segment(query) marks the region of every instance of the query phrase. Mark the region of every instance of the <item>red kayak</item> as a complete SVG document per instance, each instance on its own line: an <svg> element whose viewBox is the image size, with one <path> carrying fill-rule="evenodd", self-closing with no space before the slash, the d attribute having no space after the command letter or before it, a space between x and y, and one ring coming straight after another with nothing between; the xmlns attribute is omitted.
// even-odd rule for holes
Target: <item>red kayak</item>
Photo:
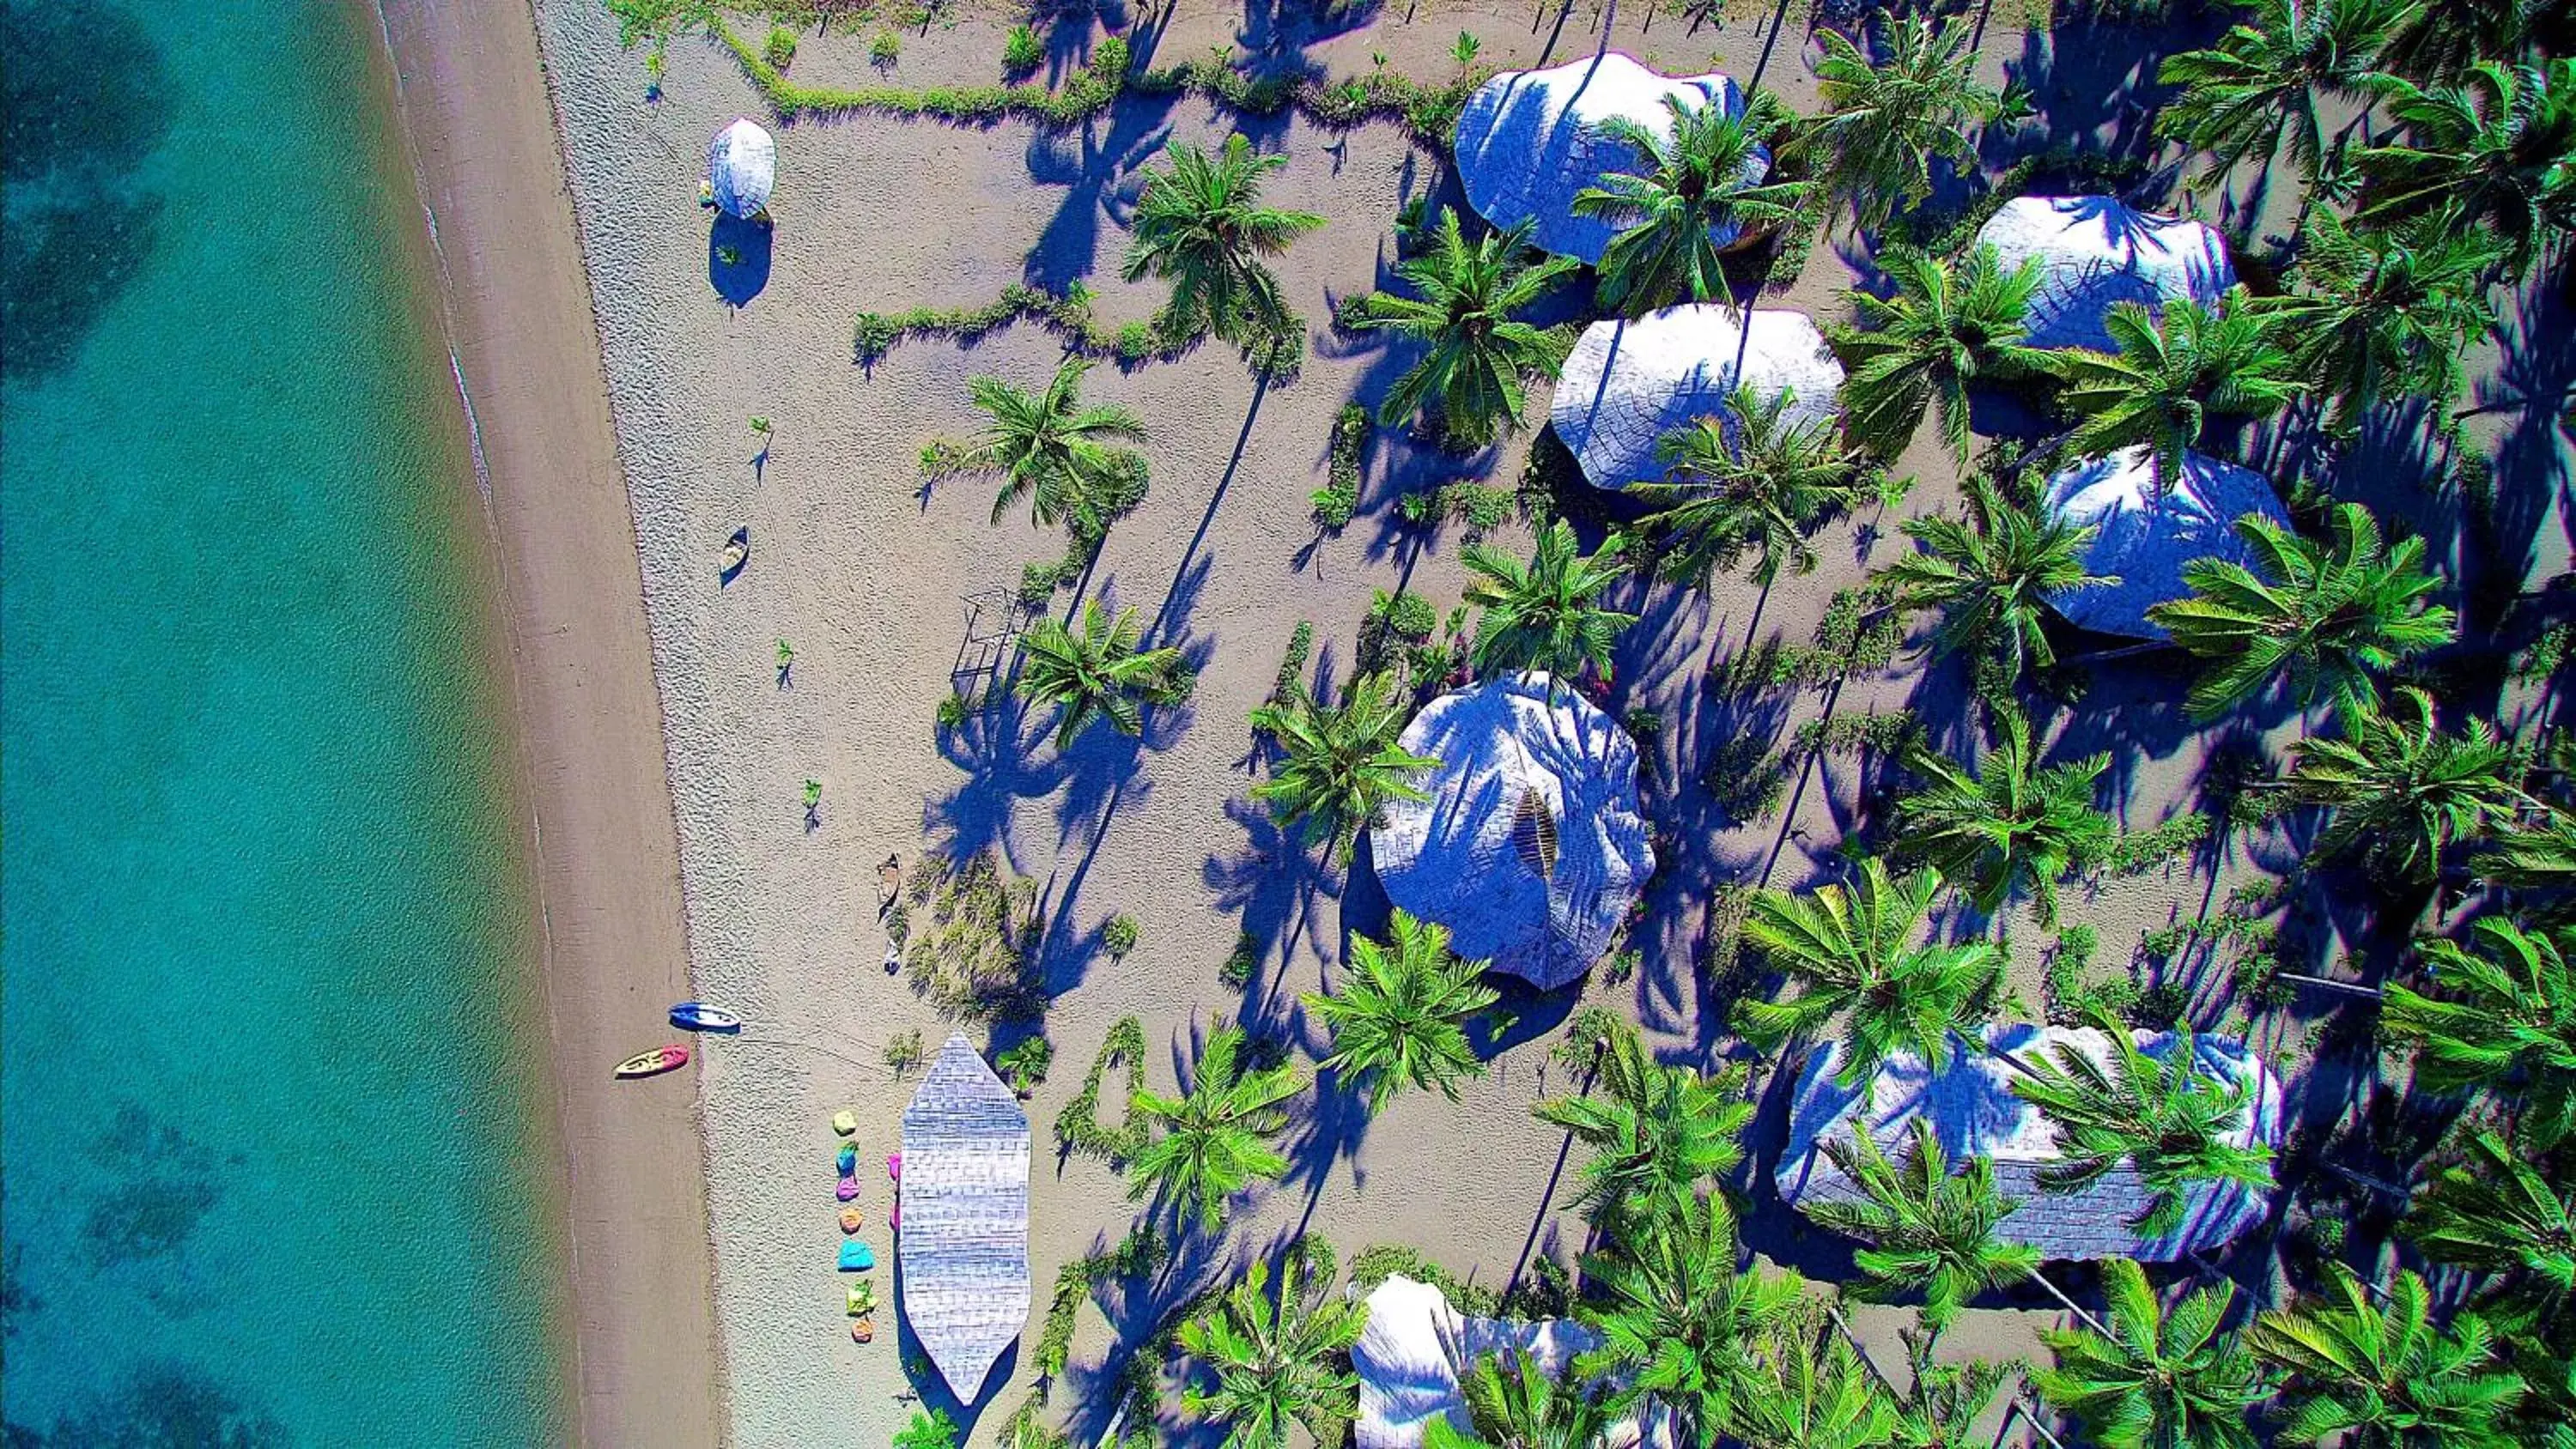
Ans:
<svg viewBox="0 0 2576 1449"><path fill-rule="evenodd" d="M689 1060L688 1047L678 1044L669 1044L639 1054L617 1065L613 1075L620 1079L632 1079L656 1076L684 1066Z"/></svg>

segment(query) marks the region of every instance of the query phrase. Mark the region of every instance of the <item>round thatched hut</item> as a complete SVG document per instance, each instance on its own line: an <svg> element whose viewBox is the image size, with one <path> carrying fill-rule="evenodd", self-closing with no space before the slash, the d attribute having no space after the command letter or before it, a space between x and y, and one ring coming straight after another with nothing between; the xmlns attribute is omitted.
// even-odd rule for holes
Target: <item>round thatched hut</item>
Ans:
<svg viewBox="0 0 2576 1449"><path fill-rule="evenodd" d="M1766 400L1785 390L1794 394L1789 421L1835 417L1844 373L1813 320L1800 313L1756 310L1742 315L1721 304L1693 304L1663 309L1634 320L1606 319L1589 326L1569 354L1553 394L1550 422L1595 486L1614 489L1665 478L1666 470L1655 454L1663 436L1702 417L1718 415L1740 379Z"/></svg>
<svg viewBox="0 0 2576 1449"><path fill-rule="evenodd" d="M1718 73L1676 79L1661 76L1625 54L1609 52L1547 69L1496 74L1477 89L1465 103L1457 129L1457 166L1467 197L1478 213L1501 230L1535 218L1534 244L1547 251L1597 265L1618 227L1599 219L1576 216L1571 208L1576 195L1609 174L1633 169L1640 160L1634 148L1604 132L1603 122L1621 117L1660 137L1670 137L1671 118L1663 100L1670 95L1694 106L1714 102L1739 115L1745 106L1741 91L1731 79ZM1739 229L1730 224L1711 230L1720 246L1732 241ZM1767 154L1746 168L1756 181L1770 168Z"/></svg>
<svg viewBox="0 0 2576 1449"><path fill-rule="evenodd" d="M1977 244L1993 244L2008 271L2035 257L2043 272L2026 317L2031 345L2045 349L2081 347L2110 351L2113 345L2103 322L2115 303L2134 302L2154 309L2171 300L2184 298L2211 305L2236 281L2223 239L2214 229L2195 221L2140 212L2108 196L2051 197L2020 197L2007 202L1977 234Z"/></svg>
<svg viewBox="0 0 2576 1449"><path fill-rule="evenodd" d="M711 202L727 215L738 218L755 219L764 217L775 179L776 145L770 133L748 119L738 117L716 135L708 153L708 182Z"/></svg>
<svg viewBox="0 0 2576 1449"><path fill-rule="evenodd" d="M1426 706L1403 733L1404 749L1442 761L1420 785L1428 800L1394 802L1371 834L1375 871L1394 905L1450 928L1452 950L1552 990L1581 975L1602 955L1656 864L1638 803L1636 747L1625 731L1588 702L1542 673L1527 673L1442 695Z"/></svg>
<svg viewBox="0 0 2576 1449"><path fill-rule="evenodd" d="M2198 558L2216 557L2253 567L2253 552L2234 529L2237 520L2250 512L2289 527L2288 517L2269 482L2248 469L2190 452L2160 480L2150 450L2141 445L2069 466L2051 476L2045 490L2045 505L2054 516L2098 529L2084 559L2089 573L2120 580L2114 585L2064 592L2050 601L2061 614L2079 627L2144 639L2165 639L2169 632L2146 617L2148 607L2188 597L2183 568Z"/></svg>

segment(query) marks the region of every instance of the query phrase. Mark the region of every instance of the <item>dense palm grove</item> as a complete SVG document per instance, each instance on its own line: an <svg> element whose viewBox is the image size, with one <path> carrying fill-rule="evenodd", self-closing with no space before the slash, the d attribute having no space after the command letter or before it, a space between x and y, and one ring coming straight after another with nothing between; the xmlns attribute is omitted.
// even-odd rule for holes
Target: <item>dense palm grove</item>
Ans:
<svg viewBox="0 0 2576 1449"><path fill-rule="evenodd" d="M1978 1443L2007 1397L2081 1440L2114 1448L2278 1443L2576 1449L2576 915L2576 805L2546 703L2509 729L2498 699L2553 677L2568 641L2543 595L2468 597L2450 563L2334 488L2334 466L2373 425L2419 419L2463 509L2493 505L2468 426L2468 357L2519 287L2561 285L2576 217L2576 70L2564 16L2512 0L2259 0L2210 45L2162 63L2172 96L2155 120L2205 194L2256 168L2298 187L2294 236L2215 303L2114 308L2108 349L2037 350L2024 327L2038 273L1909 224L1946 177L1975 172L1977 128L2010 124L2030 100L1976 79L1969 19L1880 12L1817 34L1818 115L1758 91L1740 111L1672 102L1669 131L1621 131L1638 162L1573 203L1619 229L1596 270L1545 256L1458 208L1411 222L1396 290L1355 300L1336 325L1401 334L1419 349L1374 416L1465 455L1527 425L1527 393L1564 363L1572 328L1534 316L1632 317L1682 301L1741 302L1762 258L1822 234L1866 239L1884 276L1829 333L1848 374L1836 422L1802 422L1749 387L1657 449L1666 473L1607 515L1559 516L1540 496L1527 558L1471 543L1463 621L1442 641L1364 651L1356 678L1311 686L1291 671L1253 721L1268 758L1253 797L1339 869L1370 822L1436 764L1398 741L1418 705L1446 683L1534 670L1600 696L1643 591L1742 573L1770 590L1814 569L1820 529L1908 491L1890 467L1926 428L1965 474L1963 510L1922 514L1841 614L1840 669L1866 666L1856 641L1896 629L1963 684L1984 745L1961 755L1905 740L1889 806L1854 835L1844 879L1745 899L1740 935L1766 976L1726 1008L1742 1060L1712 1073L1659 1060L1615 1013L1582 1010L1560 1051L1583 1085L1536 1110L1574 1143L1589 1246L1555 1304L1597 1335L1562 1381L1501 1355L1463 1377L1473 1436L1436 1422L1437 1443L1573 1449L1660 1415L1682 1444L1837 1449ZM1831 1043L1855 1087L1892 1055L1987 1051L1984 1027L2022 1010L2005 988L2014 909L2071 939L2069 888L2153 849L2102 808L2109 755L2054 756L2048 726L2082 691L2057 603L2112 581L2087 571L2092 529L2051 515L2038 490L2049 469L2138 447L2160 473L2258 421L2316 461L2279 486L2297 526L2240 520L2255 566L2207 558L2151 616L2192 671L2186 713L2212 726L2270 707L2304 724L2278 757L2243 759L2205 824L2223 833L2295 826L2310 887L2361 918L2347 977L2264 976L2261 991L2334 991L2346 1075L2396 1074L2388 1131L2273 1152L2229 1140L2245 1090L2134 1045L2135 998L2056 1003L2116 1044L2108 1063L2064 1047L2016 1062L2012 1090L2044 1114L2059 1149L2042 1187L2070 1191L2124 1167L2150 1190L2137 1230L2169 1231L2193 1184L2332 1180L2353 1219L2394 1226L2384 1245L2318 1227L2285 1282L2238 1282L2204 1263L2061 1270L1997 1234L2013 1212L1985 1159L1948 1160L1931 1136L1831 1148L1866 1200L1809 1211L1863 1245L1835 1290L1751 1262L1738 1237L1756 1056L1776 1071ZM1174 1405L1244 1449L1347 1436L1364 1311L1318 1243L1184 1308L1159 1344L1183 1386ZM1232 343L1263 375L1293 367L1305 326L1267 264L1327 220L1264 204L1265 157L1238 134L1212 152L1176 140L1136 202L1125 276L1170 284L1157 334ZM1120 1126L1096 1120L1115 1039L1060 1134L1113 1162L1177 1237L1217 1234L1229 1199L1288 1170L1274 1143L1310 1078L1278 1050L1232 1027L1211 1036L1177 1096L1132 1089ZM1380 939L1355 939L1334 991L1306 998L1333 1082L1377 1111L1399 1092L1458 1093L1497 995L1439 925L1397 912ZM1085 554L1144 493L1143 419L1081 401L1079 356L1035 394L979 379L985 436L927 450L928 473L999 476L995 518L1024 504ZM1191 687L1179 654L1101 605L1029 633L1015 688L1057 718L1059 748L1097 723L1128 733ZM2039 1364L1943 1363L1935 1355L1965 1305L2037 1292L2064 1307ZM1841 1325L1836 1299L1914 1305L1908 1364L1872 1364ZM1974 398L1993 389L2052 421L2037 440L1979 437ZM1033 1444L1053 1433L1030 1411L1010 1431Z"/></svg>

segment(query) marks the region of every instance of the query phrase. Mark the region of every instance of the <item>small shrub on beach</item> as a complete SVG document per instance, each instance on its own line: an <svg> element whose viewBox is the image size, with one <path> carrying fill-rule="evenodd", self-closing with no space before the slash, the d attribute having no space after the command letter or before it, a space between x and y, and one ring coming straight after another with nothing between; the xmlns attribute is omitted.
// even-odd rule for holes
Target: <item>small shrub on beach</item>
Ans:
<svg viewBox="0 0 2576 1449"><path fill-rule="evenodd" d="M968 697L953 692L942 697L937 707L936 721L939 728L950 730L961 728L967 721L972 711L972 703Z"/></svg>
<svg viewBox="0 0 2576 1449"><path fill-rule="evenodd" d="M872 63L881 68L889 68L896 64L901 52L901 38L892 30L880 30L870 41L869 56Z"/></svg>
<svg viewBox="0 0 2576 1449"><path fill-rule="evenodd" d="M958 1426L944 1409L916 1410L907 1426L892 1437L892 1449L956 1449L960 1441Z"/></svg>
<svg viewBox="0 0 2576 1449"><path fill-rule="evenodd" d="M1250 932L1241 932L1233 950L1219 967L1218 978L1221 985L1239 991L1248 987L1257 971L1263 951L1262 941Z"/></svg>
<svg viewBox="0 0 2576 1449"><path fill-rule="evenodd" d="M916 1027L897 1034L888 1040L883 1052L883 1058L886 1065L899 1075L917 1066L924 1060L925 1050L922 1034Z"/></svg>
<svg viewBox="0 0 2576 1449"><path fill-rule="evenodd" d="M797 39L795 33L784 25L773 25L764 42L762 52L764 58L772 68L783 73L790 68L797 50Z"/></svg>
<svg viewBox="0 0 2576 1449"><path fill-rule="evenodd" d="M1123 959L1135 949L1139 936L1139 926L1132 916L1122 913L1112 917L1103 927L1103 947L1113 959Z"/></svg>
<svg viewBox="0 0 2576 1449"><path fill-rule="evenodd" d="M1328 485L1312 495L1314 517L1319 527L1330 533L1348 525L1360 498L1360 454L1366 440L1369 424L1368 410L1358 404L1348 404L1338 413L1328 449Z"/></svg>
<svg viewBox="0 0 2576 1449"><path fill-rule="evenodd" d="M1005 41L1002 58L1005 77L1014 81L1025 79L1041 65L1045 58L1045 46L1030 24L1022 23L1013 27Z"/></svg>
<svg viewBox="0 0 2576 1449"><path fill-rule="evenodd" d="M1009 1081L1015 1094L1024 1098L1045 1081L1052 1059L1053 1045L1043 1036L1033 1036L1024 1039L996 1056L994 1065Z"/></svg>
<svg viewBox="0 0 2576 1449"><path fill-rule="evenodd" d="M988 850L959 861L924 854L906 876L906 898L911 910L912 937L905 951L905 971L915 990L944 1012L968 1020L1012 1019L1036 1014L1043 1006L1042 985L1034 971L1039 924L1035 910L1036 882L1012 874Z"/></svg>
<svg viewBox="0 0 2576 1449"><path fill-rule="evenodd" d="M1464 524L1471 535L1480 535L1504 524L1512 515L1517 497L1512 491L1493 486L1468 483L1452 483L1441 488L1438 495L1442 512Z"/></svg>
<svg viewBox="0 0 2576 1449"><path fill-rule="evenodd" d="M1066 577L1067 571L1063 560L1034 562L1024 566L1017 594L1020 604L1033 610L1043 608Z"/></svg>
<svg viewBox="0 0 2576 1449"><path fill-rule="evenodd" d="M1266 703L1283 705L1292 701L1303 687L1305 669L1311 653L1314 634L1312 622L1301 620L1293 629Z"/></svg>

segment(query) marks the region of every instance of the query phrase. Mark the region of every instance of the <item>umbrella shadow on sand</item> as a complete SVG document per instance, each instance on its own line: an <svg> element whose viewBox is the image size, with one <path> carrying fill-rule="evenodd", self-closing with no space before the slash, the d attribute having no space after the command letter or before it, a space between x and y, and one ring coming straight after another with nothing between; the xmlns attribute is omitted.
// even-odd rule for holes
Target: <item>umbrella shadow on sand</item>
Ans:
<svg viewBox="0 0 2576 1449"><path fill-rule="evenodd" d="M765 289L770 275L773 237L772 225L718 213L709 232L708 277L712 287L730 307L742 308Z"/></svg>

